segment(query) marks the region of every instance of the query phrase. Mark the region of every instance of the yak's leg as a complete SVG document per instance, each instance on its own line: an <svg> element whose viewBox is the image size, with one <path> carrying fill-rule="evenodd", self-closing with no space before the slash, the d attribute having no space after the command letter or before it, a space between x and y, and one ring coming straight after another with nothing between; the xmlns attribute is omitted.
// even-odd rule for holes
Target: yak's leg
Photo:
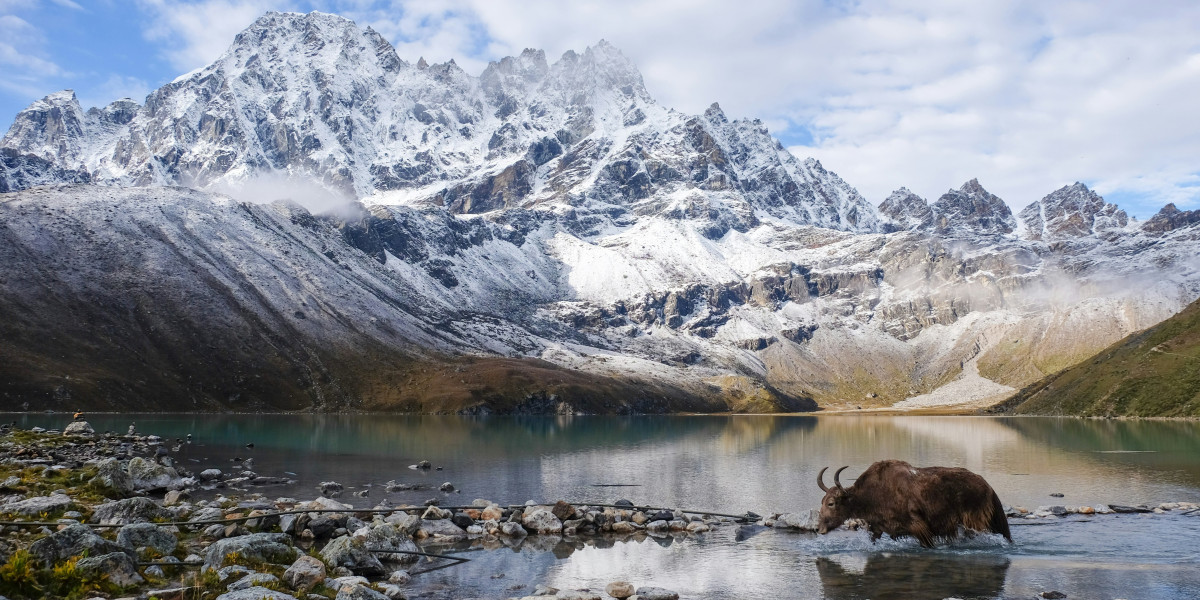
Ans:
<svg viewBox="0 0 1200 600"><path fill-rule="evenodd" d="M910 532L920 543L924 547L929 548L933 547L934 536L926 523L922 520L918 519L914 519L910 527Z"/></svg>

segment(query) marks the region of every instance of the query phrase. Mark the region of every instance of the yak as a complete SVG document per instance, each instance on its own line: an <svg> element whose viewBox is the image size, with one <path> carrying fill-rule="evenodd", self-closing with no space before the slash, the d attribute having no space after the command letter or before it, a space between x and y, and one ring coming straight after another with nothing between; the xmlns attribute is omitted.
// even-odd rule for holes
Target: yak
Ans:
<svg viewBox="0 0 1200 600"><path fill-rule="evenodd" d="M818 475L818 485L825 493L820 510L818 533L825 534L838 527L848 519L860 519L866 522L875 541L885 532L893 538L908 535L914 536L923 547L932 547L936 538L956 538L960 529L997 533L1012 541L1010 530L1003 507L996 493L981 476L962 468L934 467L916 468L904 461L884 460L872 464L848 489L842 486L838 477L847 467L842 467L835 472L833 489L824 485L823 476L828 467L823 468Z"/></svg>

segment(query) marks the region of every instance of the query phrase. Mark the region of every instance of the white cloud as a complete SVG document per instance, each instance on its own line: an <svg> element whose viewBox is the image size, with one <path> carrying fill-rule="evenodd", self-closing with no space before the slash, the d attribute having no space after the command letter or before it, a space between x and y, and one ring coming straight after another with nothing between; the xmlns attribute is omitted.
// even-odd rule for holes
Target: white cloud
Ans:
<svg viewBox="0 0 1200 600"><path fill-rule="evenodd" d="M78 90L78 98L82 107L102 107L118 99L129 98L141 104L152 90L151 86L144 80L136 77L111 74L103 83L85 90Z"/></svg>
<svg viewBox="0 0 1200 600"><path fill-rule="evenodd" d="M10 14L2 14L0 18L0 66L6 74L0 78L0 88L27 97L42 97L51 90L45 90L45 79L65 74L64 70L53 61L46 58L42 49L44 37L41 31L20 17Z"/></svg>
<svg viewBox="0 0 1200 600"><path fill-rule="evenodd" d="M580 50L604 37L618 47L640 67L650 91L664 104L694 114L717 100L731 117L762 118L782 139L800 141L796 154L815 156L876 202L902 184L931 199L974 176L1017 209L1062 185L1081 180L1101 191L1145 202L1125 208L1145 216L1169 200L1183 207L1200 205L1194 183L1200 168L1200 122L1191 106L1200 93L1200 4L1180 1L1133 5L1122 1L989 2L870 0L835 4L819 0L761 0L733 5L723 0L564 2L557 0L198 0L140 0L155 17L150 36L168 46L172 60L182 71L201 66L218 56L241 28L267 9L327 10L372 26L394 43L403 59L454 60L470 73L479 73L487 62L532 47L544 49L552 60L568 49Z"/></svg>
<svg viewBox="0 0 1200 600"><path fill-rule="evenodd" d="M149 40L161 43L166 49L166 56L173 66L185 72L207 65L220 56L229 46L237 34L268 10L288 10L291 3L275 0L204 0L193 2L178 0L138 0L142 6L149 14L151 22L145 33Z"/></svg>

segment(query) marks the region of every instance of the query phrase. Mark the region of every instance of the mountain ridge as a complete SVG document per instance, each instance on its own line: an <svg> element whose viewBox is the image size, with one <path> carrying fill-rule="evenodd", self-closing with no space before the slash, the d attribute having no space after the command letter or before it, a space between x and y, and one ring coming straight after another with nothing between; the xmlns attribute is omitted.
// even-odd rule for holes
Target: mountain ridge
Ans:
<svg viewBox="0 0 1200 600"><path fill-rule="evenodd" d="M684 115L653 102L633 65L606 41L551 62L532 48L491 64L476 78L452 63L404 62L378 34L337 16L269 13L241 33L222 58L151 93L144 105L122 101L84 112L73 94L56 93L24 110L0 144L1 307L25 317L3 331L13 370L3 402L119 403L123 392L145 407L156 397L189 398L209 410L253 407L325 410L503 411L520 410L635 411L783 411L889 405L928 394L976 372L992 386L1023 387L1177 311L1200 294L1197 219L1173 207L1141 225L1079 184L1052 193L1017 215L974 179L930 203L904 189L877 208L818 160L792 157L758 120L730 120L716 103L699 115ZM227 362L198 360L200 351L229 353ZM240 192L265 202L235 201L225 193ZM270 371L269 386L247 377ZM72 364L109 367L72 373Z"/></svg>

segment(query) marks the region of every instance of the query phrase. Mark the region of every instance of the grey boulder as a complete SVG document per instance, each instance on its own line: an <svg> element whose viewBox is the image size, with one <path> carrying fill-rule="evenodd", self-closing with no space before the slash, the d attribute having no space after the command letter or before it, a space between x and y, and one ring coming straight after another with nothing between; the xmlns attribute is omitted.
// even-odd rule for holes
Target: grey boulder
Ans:
<svg viewBox="0 0 1200 600"><path fill-rule="evenodd" d="M343 536L328 543L321 552L322 559L335 567L345 567L354 573L360 575L385 575L387 571L376 556L370 552L363 538L354 536Z"/></svg>
<svg viewBox="0 0 1200 600"><path fill-rule="evenodd" d="M104 555L80 559L76 564L77 571L87 579L103 579L122 587L126 587L140 584L145 581L137 572L136 565L131 557L123 552L113 552Z"/></svg>
<svg viewBox="0 0 1200 600"><path fill-rule="evenodd" d="M343 586L336 596L334 600L392 600L386 596L364 585L358 584Z"/></svg>
<svg viewBox="0 0 1200 600"><path fill-rule="evenodd" d="M228 592L217 597L217 600L297 600L296 597L282 592L273 591L268 588L256 586L240 590Z"/></svg>
<svg viewBox="0 0 1200 600"><path fill-rule="evenodd" d="M154 549L164 556L172 554L177 546L177 538L175 534L168 530L151 523L133 523L122 527L119 531L117 537L117 543L122 546L132 548L148 547Z"/></svg>
<svg viewBox="0 0 1200 600"><path fill-rule="evenodd" d="M320 559L306 555L301 555L296 560L283 574L283 582L293 589L300 590L308 590L325 580L327 573L325 565Z"/></svg>
<svg viewBox="0 0 1200 600"><path fill-rule="evenodd" d="M73 500L68 496L56 493L49 496L44 496L29 498L0 506L0 513L10 513L28 516L39 515L43 513L52 513L66 509Z"/></svg>
<svg viewBox="0 0 1200 600"><path fill-rule="evenodd" d="M140 522L149 522L156 519L169 519L175 516L171 512L160 506L150 499L143 496L101 504L93 510L92 522L97 524L116 525L123 525Z"/></svg>
<svg viewBox="0 0 1200 600"><path fill-rule="evenodd" d="M30 553L46 568L86 552L90 556L99 556L117 552L132 552L132 549L128 549L105 539L84 524L74 524L34 542L29 549Z"/></svg>
<svg viewBox="0 0 1200 600"><path fill-rule="evenodd" d="M202 570L217 569L225 565L226 559L230 554L236 553L245 560L281 564L289 564L295 560L298 553L292 545L292 537L281 533L255 533L216 541L207 549Z"/></svg>
<svg viewBox="0 0 1200 600"><path fill-rule="evenodd" d="M258 586L264 587L268 585L279 581L277 577L268 573L250 573L227 586L227 591L236 591Z"/></svg>

